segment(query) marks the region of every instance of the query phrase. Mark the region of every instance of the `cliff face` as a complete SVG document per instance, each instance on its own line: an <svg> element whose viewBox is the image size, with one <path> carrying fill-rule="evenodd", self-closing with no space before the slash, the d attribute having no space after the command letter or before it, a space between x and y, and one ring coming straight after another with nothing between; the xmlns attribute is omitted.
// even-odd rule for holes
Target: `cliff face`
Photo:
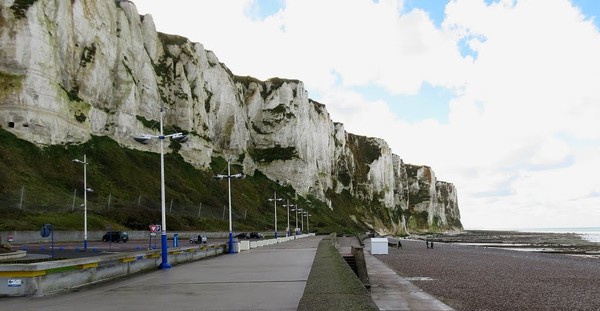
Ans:
<svg viewBox="0 0 600 311"><path fill-rule="evenodd" d="M372 215L359 220L381 233L395 233L412 228L461 229L456 189L452 184L438 181L430 167L404 164L383 140L346 133L342 124L332 122L324 105L311 100L300 81L275 78L266 81L236 76L209 50L180 36L157 33L151 15L139 16L134 4L128 1L96 0L57 1L53 0L3 0L0 17L0 125L22 138L41 145L81 143L96 135L110 136L124 147L157 152L158 146L138 144L133 138L145 133L156 133L160 107L165 106L165 128L188 133L189 140L176 149L184 158L198 168L208 168L212 156L218 155L243 164L245 173L250 174L258 170L274 181L291 186L301 195L310 195L327 202L335 211L334 196L347 192L361 202L359 208L375 205L382 209L384 218Z"/></svg>

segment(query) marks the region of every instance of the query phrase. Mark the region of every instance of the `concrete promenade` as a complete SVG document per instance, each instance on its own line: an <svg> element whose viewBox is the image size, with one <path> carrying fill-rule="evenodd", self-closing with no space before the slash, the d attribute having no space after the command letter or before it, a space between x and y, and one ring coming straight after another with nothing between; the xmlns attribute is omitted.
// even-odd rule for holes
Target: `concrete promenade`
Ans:
<svg viewBox="0 0 600 311"><path fill-rule="evenodd" d="M369 278L371 297L380 310L394 311L403 310L418 310L422 311L453 310L453 309L436 298L420 289L409 281L398 274L371 254L371 244L370 239L364 239L364 253L367 271ZM344 238L338 238L340 254L349 254L351 246L359 246L358 240L353 237L348 237Z"/></svg>
<svg viewBox="0 0 600 311"><path fill-rule="evenodd" d="M424 311L445 310L454 310L436 298L425 292L405 278L401 277L393 270L373 256L369 251L365 251L365 259L371 287L371 296L373 300L381 310L395 311L400 310L420 310Z"/></svg>
<svg viewBox="0 0 600 311"><path fill-rule="evenodd" d="M190 310L296 310L303 294L307 279L310 272L318 245L322 237L309 237L254 249L236 254L220 256L191 263L174 266L170 269L154 271L66 293L43 297L0 298L1 310Z"/></svg>

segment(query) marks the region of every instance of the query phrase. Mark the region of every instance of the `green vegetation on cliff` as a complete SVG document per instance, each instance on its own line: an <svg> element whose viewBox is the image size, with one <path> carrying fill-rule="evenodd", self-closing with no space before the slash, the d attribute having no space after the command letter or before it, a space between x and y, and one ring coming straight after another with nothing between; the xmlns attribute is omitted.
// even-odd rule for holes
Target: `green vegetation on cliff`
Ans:
<svg viewBox="0 0 600 311"><path fill-rule="evenodd" d="M88 230L106 230L109 226L115 229L146 230L149 224L160 223L160 158L158 153L145 152L124 148L108 137L95 136L85 144L77 145L39 147L0 128L0 230L38 230L44 223L52 223L57 230L83 230L82 190L83 186L83 166L72 159L81 159L86 153L87 161L87 185L94 190L88 193ZM227 182L214 180L213 175L226 172L227 162L221 158L213 158L210 170L205 171L194 168L177 153L165 154L165 177L167 224L168 230L227 230L228 224L226 207L228 203ZM315 198L298 196L291 187L282 187L259 172L242 180L232 180L232 208L234 231L250 230L273 231L274 207L268 200L274 192L311 213L309 230L321 232L363 232L368 229L360 222L351 221L350 215L364 217L356 212L360 206L349 200L349 196L342 195L336 203L336 211L332 210ZM278 229L284 231L287 224L287 210L278 203ZM290 212L290 226L295 225L295 212ZM241 172L241 167L232 164L232 172Z"/></svg>

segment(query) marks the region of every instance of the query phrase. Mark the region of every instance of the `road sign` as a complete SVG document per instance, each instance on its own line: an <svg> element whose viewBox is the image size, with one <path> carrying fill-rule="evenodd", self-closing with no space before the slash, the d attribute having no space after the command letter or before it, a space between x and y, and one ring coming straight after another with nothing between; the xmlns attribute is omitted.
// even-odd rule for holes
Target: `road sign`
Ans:
<svg viewBox="0 0 600 311"><path fill-rule="evenodd" d="M154 225L149 225L149 230L150 228L151 233L155 233L161 230L161 225L152 224Z"/></svg>
<svg viewBox="0 0 600 311"><path fill-rule="evenodd" d="M53 226L50 224L46 224L44 225L43 225L40 231L40 233L42 237L46 237L50 236L50 235L53 230Z"/></svg>
<svg viewBox="0 0 600 311"><path fill-rule="evenodd" d="M22 280L20 279L9 279L8 282L8 287L21 287L22 285Z"/></svg>

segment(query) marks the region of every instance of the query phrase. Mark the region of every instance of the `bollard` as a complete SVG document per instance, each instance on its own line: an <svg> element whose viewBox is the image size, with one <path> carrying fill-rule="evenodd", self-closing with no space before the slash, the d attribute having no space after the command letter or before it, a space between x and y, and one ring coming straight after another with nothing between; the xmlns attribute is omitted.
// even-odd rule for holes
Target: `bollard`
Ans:
<svg viewBox="0 0 600 311"><path fill-rule="evenodd" d="M178 234L176 234L178 233L174 234L173 239L173 247L178 247Z"/></svg>

